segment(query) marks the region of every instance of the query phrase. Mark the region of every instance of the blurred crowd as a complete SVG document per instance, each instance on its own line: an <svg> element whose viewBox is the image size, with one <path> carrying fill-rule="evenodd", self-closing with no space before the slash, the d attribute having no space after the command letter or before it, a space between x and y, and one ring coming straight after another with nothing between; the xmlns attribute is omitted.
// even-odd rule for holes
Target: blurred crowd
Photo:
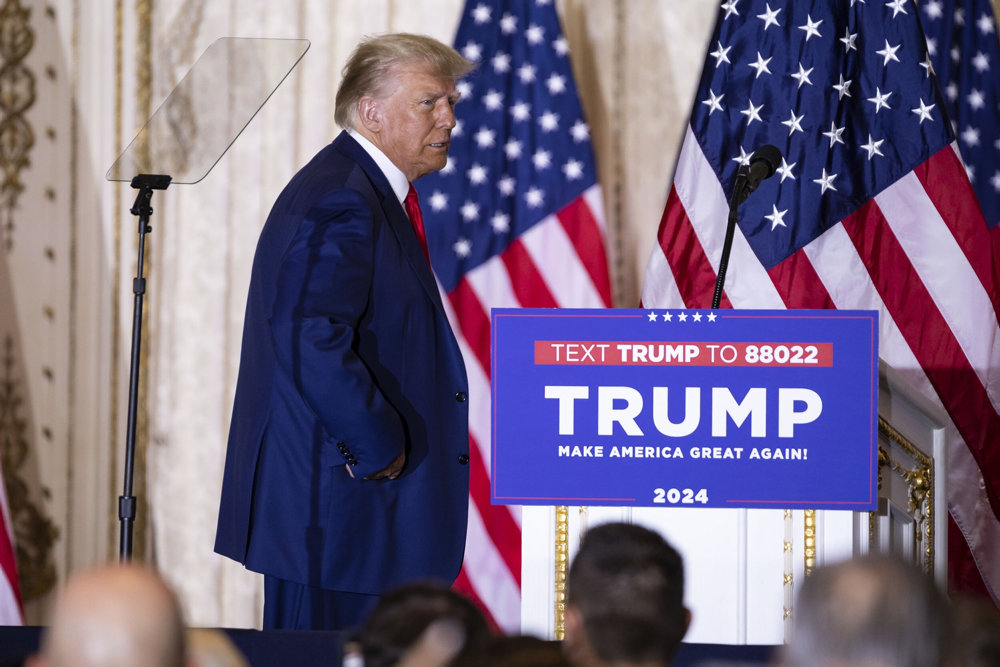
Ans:
<svg viewBox="0 0 1000 667"><path fill-rule="evenodd" d="M409 584L384 595L364 626L345 638L343 655L330 656L330 664L342 663L344 667L611 667L656 667L672 665L692 617L684 605L684 565L679 553L657 533L633 524L607 523L586 531L568 576L564 640L552 641L530 636L505 636L495 633L474 603L446 586L430 582ZM978 598L949 599L924 572L893 558L868 556L820 568L804 581L795 604L790 642L775 649L770 662L777 667L983 667L1000 665L1000 613L991 602ZM24 659L32 667L90 666L239 667L249 663L222 630L186 628L176 595L157 573L143 566L114 564L75 574L61 592L37 653Z"/></svg>

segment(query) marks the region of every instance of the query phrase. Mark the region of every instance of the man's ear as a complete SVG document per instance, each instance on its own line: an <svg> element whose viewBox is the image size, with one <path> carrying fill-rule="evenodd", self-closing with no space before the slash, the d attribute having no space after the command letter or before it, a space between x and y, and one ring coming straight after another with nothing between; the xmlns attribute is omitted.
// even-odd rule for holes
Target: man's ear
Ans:
<svg viewBox="0 0 1000 667"><path fill-rule="evenodd" d="M368 96L364 96L358 102L358 113L359 121L364 128L370 132L377 133L380 131L382 122L382 108L380 103L375 99Z"/></svg>

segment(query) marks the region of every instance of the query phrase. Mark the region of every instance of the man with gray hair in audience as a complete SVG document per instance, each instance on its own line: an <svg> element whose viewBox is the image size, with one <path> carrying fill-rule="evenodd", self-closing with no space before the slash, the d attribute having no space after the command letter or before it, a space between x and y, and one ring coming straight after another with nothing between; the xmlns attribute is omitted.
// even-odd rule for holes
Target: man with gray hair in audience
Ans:
<svg viewBox="0 0 1000 667"><path fill-rule="evenodd" d="M929 576L912 565L884 556L868 556L817 569L802 585L792 617L791 639L779 654L781 667L936 667L952 664L952 627L948 600Z"/></svg>

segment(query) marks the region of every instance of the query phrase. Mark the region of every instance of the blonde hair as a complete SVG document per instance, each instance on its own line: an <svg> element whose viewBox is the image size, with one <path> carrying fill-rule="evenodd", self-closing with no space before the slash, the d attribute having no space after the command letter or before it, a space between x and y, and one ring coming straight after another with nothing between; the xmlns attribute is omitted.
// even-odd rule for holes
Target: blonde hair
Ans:
<svg viewBox="0 0 1000 667"><path fill-rule="evenodd" d="M335 100L335 122L343 128L354 128L357 120L357 103L364 96L378 97L385 92L384 88L394 69L400 65L417 62L426 64L434 76L458 79L473 70L475 65L467 60L451 47L431 37L407 33L396 33L366 38L355 49L342 70L342 78Z"/></svg>

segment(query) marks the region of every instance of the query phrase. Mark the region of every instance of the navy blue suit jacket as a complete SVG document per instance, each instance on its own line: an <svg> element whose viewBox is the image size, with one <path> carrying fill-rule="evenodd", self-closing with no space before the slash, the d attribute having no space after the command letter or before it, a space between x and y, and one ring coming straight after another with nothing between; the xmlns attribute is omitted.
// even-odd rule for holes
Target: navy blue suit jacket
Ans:
<svg viewBox="0 0 1000 667"><path fill-rule="evenodd" d="M295 175L275 203L260 236L254 260L245 319L240 365L227 452L215 549L255 571L325 589L376 594L412 578L455 579L463 559L468 505L468 383L462 356L442 306L437 286L411 225L384 175L357 141L344 132ZM360 479L385 468L405 445L408 460L399 479L370 481Z"/></svg>

